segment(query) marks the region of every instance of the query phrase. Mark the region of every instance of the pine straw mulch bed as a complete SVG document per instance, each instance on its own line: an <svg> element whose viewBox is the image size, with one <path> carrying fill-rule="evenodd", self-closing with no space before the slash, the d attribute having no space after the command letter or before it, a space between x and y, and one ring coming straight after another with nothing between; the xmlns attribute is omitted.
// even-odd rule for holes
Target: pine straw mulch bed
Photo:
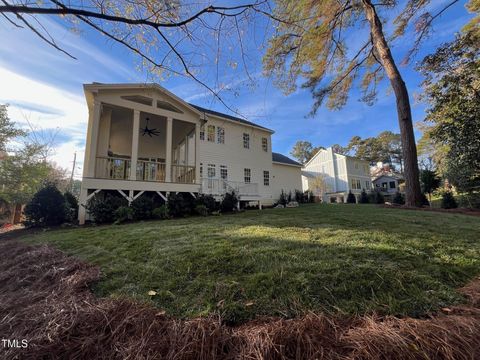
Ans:
<svg viewBox="0 0 480 360"><path fill-rule="evenodd" d="M259 319L237 327L224 326L218 318L202 318L190 320L177 320L166 317L157 309L124 299L95 298L88 286L100 278L100 270L48 246L32 246L13 240L1 239L0 247L0 338L29 340L27 349L0 348L0 358L11 359L221 359L469 359L480 358L480 278L461 289L469 301L468 305L451 308L425 319L366 316L355 318L330 317L322 314L309 314L301 318L287 320L275 318Z"/></svg>

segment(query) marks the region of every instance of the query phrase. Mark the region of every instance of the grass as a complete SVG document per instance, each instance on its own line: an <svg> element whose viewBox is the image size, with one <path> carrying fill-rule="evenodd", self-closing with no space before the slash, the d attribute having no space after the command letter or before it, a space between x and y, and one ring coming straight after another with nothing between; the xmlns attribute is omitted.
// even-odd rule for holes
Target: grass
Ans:
<svg viewBox="0 0 480 360"><path fill-rule="evenodd" d="M371 205L326 205L308 204L295 209L270 209L239 214L205 218L197 217L185 219L49 231L27 236L22 240L32 243L47 243L101 267L103 278L93 289L100 296L127 296L152 303L170 315L183 318L219 314L229 323L240 323L258 315L297 316L311 310L347 314L363 314L375 311L384 314L419 316L462 300L456 289L480 273L480 222L478 217L382 208ZM154 289L158 294L150 297L147 292Z"/></svg>

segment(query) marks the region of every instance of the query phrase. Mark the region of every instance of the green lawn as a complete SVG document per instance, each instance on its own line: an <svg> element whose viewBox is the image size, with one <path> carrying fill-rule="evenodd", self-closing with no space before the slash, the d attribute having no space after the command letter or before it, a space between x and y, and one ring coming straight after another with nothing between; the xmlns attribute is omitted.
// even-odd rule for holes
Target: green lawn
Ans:
<svg viewBox="0 0 480 360"><path fill-rule="evenodd" d="M382 208L371 205L325 205L309 204L296 209L272 209L205 218L197 217L185 219L49 231L27 236L24 241L36 243L47 242L71 254L101 266L103 278L93 289L100 296L126 296L153 303L173 316L188 317L218 313L228 322L238 323L258 315L296 316L310 310L352 314L376 311L385 314L419 316L443 306L462 301L461 296L454 290L480 273L480 217ZM154 289L158 294L150 298L146 293Z"/></svg>

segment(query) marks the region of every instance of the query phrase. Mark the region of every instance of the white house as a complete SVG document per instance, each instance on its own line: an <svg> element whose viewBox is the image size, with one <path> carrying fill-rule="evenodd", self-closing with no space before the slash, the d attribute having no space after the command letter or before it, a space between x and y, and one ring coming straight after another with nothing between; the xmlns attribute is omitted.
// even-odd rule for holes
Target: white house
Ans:
<svg viewBox="0 0 480 360"><path fill-rule="evenodd" d="M320 150L305 164L302 170L302 186L304 191L309 190L314 192L316 196L320 196L324 202L345 202L349 191L350 191L358 197L363 189L367 191L371 190L371 180L368 162L353 157L335 153L331 147Z"/></svg>
<svg viewBox="0 0 480 360"><path fill-rule="evenodd" d="M242 202L256 202L259 206L272 204L281 190L301 189L301 165L292 160L272 152L271 141L272 130L242 119L203 108L186 102L157 84L106 84L92 83L84 86L89 113L83 176L80 199L79 222L83 224L87 216L84 205L94 196L101 196L105 190L117 191L130 202L145 193L156 193L166 201L169 192L190 193L192 197L200 193L210 194L218 198L234 189Z"/></svg>

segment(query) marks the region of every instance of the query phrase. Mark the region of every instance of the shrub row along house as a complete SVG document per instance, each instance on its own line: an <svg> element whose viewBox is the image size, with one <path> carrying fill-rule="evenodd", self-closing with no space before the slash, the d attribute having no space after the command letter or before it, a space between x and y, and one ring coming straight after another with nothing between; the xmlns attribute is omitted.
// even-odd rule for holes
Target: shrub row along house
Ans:
<svg viewBox="0 0 480 360"><path fill-rule="evenodd" d="M242 119L203 108L186 102L157 84L106 84L95 83L83 85L89 111L83 178L80 197L79 221L82 225L88 217L85 206L90 199L115 191L130 202L141 196L158 196L167 201L169 193L186 193L194 197L203 194L212 195L219 200L225 194L234 191L242 203L255 203L260 207L273 204L279 196L282 190L287 192L302 188L301 177L302 165L280 154L272 152L271 143L272 130Z"/></svg>

